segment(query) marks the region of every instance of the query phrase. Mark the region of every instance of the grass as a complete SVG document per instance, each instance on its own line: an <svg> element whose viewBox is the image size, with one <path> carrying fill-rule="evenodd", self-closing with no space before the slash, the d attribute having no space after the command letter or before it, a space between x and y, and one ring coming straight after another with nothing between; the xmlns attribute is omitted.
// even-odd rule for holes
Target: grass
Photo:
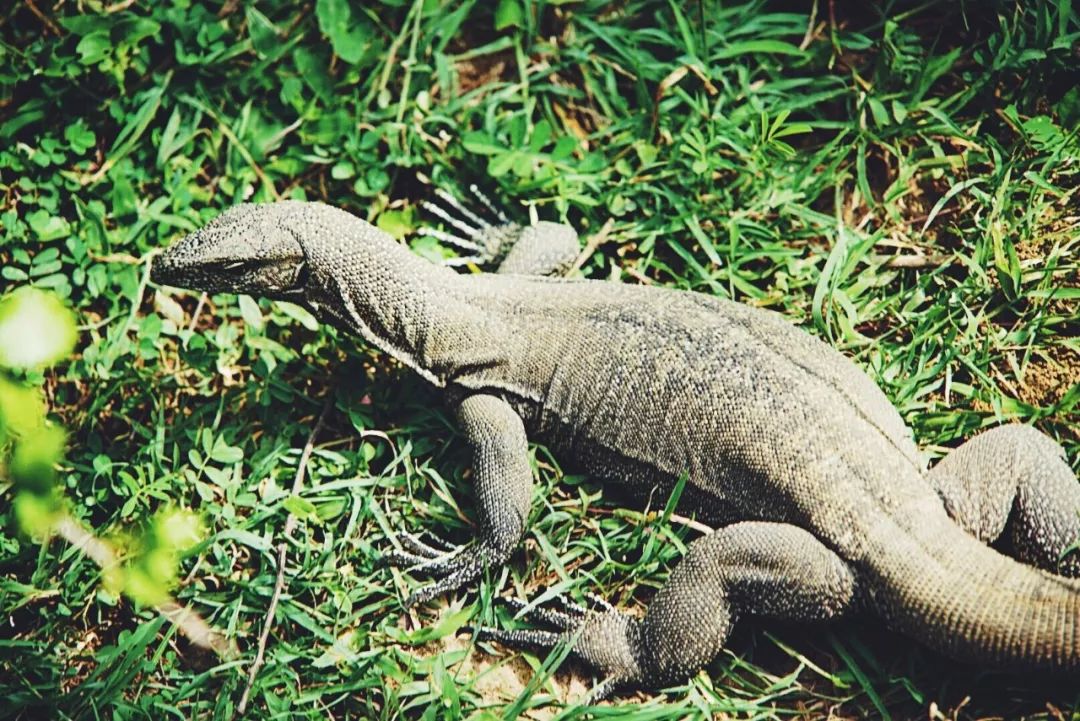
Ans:
<svg viewBox="0 0 1080 721"><path fill-rule="evenodd" d="M574 704L591 681L539 658L473 648L454 631L464 623L515 624L495 601L500 594L599 593L626 609L642 608L694 533L605 497L595 479L565 476L543 447L534 448L539 490L532 530L510 565L467 592L407 613L400 602L417 581L374 564L391 530L403 526L468 538L471 514L467 457L435 393L373 351L281 305L222 296L208 299L148 284L147 255L236 202L292 197L326 200L369 218L430 256L451 252L413 232L430 221L417 208L432 186L459 189L475 181L520 218L566 220L588 237L611 220L610 233L580 270L587 277L661 284L729 297L778 310L854 358L885 389L931 457L1003 421L1033 423L1062 442L1074 469L1080 464L1080 210L1080 93L1075 69L1080 17L1069 2L1000 3L668 2L348 2L53 3L25 1L0 9L0 288L41 285L69 300L81 320L78 356L60 371L36 378L72 436L63 476L75 513L105 536L133 528L164 503L195 507L209 532L184 562L177 596L237 639L245 655L225 664L192 648L155 614L101 589L99 568L61 543L35 544L0 510L0 691L4 712L19 718L231 718L276 578L275 556L299 453L327 398L333 404L309 465L302 517L289 548L286 586L252 697L253 717L280 718L812 718L1077 718L1078 691L1062 679L985 673L945 660L866 619L815 629L748 620L714 664L683 686L588 710Z"/></svg>

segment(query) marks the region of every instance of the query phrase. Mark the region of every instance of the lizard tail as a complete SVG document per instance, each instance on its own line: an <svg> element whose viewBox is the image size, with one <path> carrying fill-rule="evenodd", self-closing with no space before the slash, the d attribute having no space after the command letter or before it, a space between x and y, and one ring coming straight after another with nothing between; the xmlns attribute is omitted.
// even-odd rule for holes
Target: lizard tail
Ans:
<svg viewBox="0 0 1080 721"><path fill-rule="evenodd" d="M877 582L872 601L892 626L957 659L1017 669L1080 669L1080 579L1065 578L1020 563L982 544L950 521L923 525L921 530L895 534L881 549L883 562L870 569Z"/></svg>

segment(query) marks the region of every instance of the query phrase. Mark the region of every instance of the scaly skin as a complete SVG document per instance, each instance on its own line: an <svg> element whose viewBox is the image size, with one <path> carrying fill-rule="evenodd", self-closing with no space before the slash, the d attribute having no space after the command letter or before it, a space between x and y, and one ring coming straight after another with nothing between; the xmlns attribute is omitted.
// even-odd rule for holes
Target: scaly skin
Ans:
<svg viewBox="0 0 1080 721"><path fill-rule="evenodd" d="M1080 534L1080 488L1056 443L1031 428L1011 426L985 432L924 473L909 431L881 391L851 361L774 313L694 293L587 280L564 280L502 273L462 275L415 257L385 234L361 220L324 204L292 202L238 206L175 245L153 265L156 282L214 292L248 293L303 303L320 318L359 335L446 391L473 451L480 532L475 544L450 551L407 537L388 562L414 566L440 579L409 598L414 603L473 581L485 567L504 563L525 532L532 491L526 438L545 443L569 464L606 481L646 492L670 490L683 472L689 475L681 509L723 525L694 543L639 621L609 607L593 613L574 606L532 614L556 631L483 631L484 638L545 646L575 636L574 653L605 675L597 696L623 685L661 685L686 678L718 653L739 615L756 614L800 620L828 620L860 607L878 614L891 626L961 659L1012 667L1070 669L1080 668L1080 586L1076 556L1060 557ZM547 247L530 234L532 264L517 257L513 269L543 272L567 264L565 226ZM1049 570L1035 569L984 546L1001 534L1009 520L1020 558Z"/></svg>

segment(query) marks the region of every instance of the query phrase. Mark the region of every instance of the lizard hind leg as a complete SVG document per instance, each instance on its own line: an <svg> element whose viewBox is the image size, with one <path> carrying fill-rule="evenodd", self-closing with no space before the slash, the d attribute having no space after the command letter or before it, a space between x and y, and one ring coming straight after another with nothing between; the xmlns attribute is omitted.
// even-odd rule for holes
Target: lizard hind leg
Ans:
<svg viewBox="0 0 1080 721"><path fill-rule="evenodd" d="M643 619L634 618L605 604L593 612L565 602L561 611L539 610L524 616L552 627L555 631L510 631L476 629L477 640L495 640L514 646L550 647L557 642L572 643L572 655L596 670L604 679L589 698L596 701L620 686L642 685L657 687L687 679L720 652L735 622L742 615L761 615L801 621L822 621L838 617L854 606L856 579L848 564L806 530L783 523L741 522L720 529L695 541L648 607Z"/></svg>
<svg viewBox="0 0 1080 721"><path fill-rule="evenodd" d="M1080 539L1080 485L1065 460L1063 449L1053 440L1030 426L1006 425L981 433L949 453L928 472L927 477L942 498L949 514L961 527L984 542L991 543L1008 534L1013 553L1021 561L1065 576L1080 577L1080 551L1070 551Z"/></svg>

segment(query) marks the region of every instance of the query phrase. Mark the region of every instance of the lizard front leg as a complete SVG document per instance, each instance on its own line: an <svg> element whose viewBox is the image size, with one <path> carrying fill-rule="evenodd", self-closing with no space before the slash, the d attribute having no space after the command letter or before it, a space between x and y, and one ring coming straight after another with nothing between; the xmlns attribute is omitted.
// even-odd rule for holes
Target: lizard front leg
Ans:
<svg viewBox="0 0 1080 721"><path fill-rule="evenodd" d="M472 455L479 530L474 543L450 549L440 541L441 548L435 548L409 536L402 537L407 550L390 551L382 560L387 564L408 567L440 579L412 593L406 601L407 606L423 602L444 592L456 589L476 579L486 567L498 567L507 560L523 536L531 505L533 480L527 452L527 440L522 420L507 402L493 395L477 394L466 397L457 405L457 414L464 434L472 449Z"/></svg>
<svg viewBox="0 0 1080 721"><path fill-rule="evenodd" d="M577 232L569 225L546 221L538 221L526 226L510 221L474 184L469 190L498 219L496 223L489 222L466 207L445 190L437 189L434 195L461 217L456 217L434 203L426 202L422 205L427 211L445 221L461 235L457 235L431 228L421 228L419 232L474 253L447 261L447 265L460 265L471 262L496 265L496 273L549 276L563 275L571 268L580 251L580 244Z"/></svg>
<svg viewBox="0 0 1080 721"><path fill-rule="evenodd" d="M534 224L523 228L495 272L502 274L514 274L559 276L564 274L570 269L580 250L580 246L577 232L569 225L545 221L539 221Z"/></svg>
<svg viewBox="0 0 1080 721"><path fill-rule="evenodd" d="M590 696L597 701L621 686L643 685L657 687L687 679L720 652L737 618L748 614L803 621L822 621L836 618L855 606L856 579L848 564L807 531L793 525L765 522L741 522L718 530L695 541L651 603L640 621L603 603L599 611L589 611L565 602L563 610L538 609L526 617L555 627L556 631L479 629L474 631L479 640L495 640L514 646L550 647L561 641L572 645L572 654L598 671L605 678Z"/></svg>

